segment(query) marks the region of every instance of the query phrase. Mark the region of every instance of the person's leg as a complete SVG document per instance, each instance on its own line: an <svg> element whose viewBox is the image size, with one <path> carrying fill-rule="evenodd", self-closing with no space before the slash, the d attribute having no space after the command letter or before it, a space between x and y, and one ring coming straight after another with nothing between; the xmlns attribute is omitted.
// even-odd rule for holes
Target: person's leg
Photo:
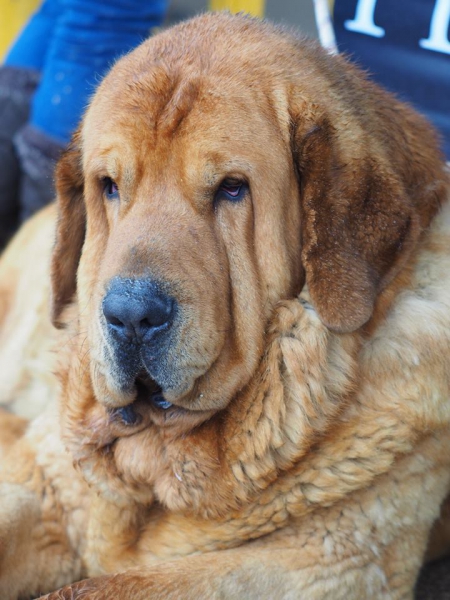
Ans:
<svg viewBox="0 0 450 600"><path fill-rule="evenodd" d="M25 219L52 198L51 176L55 157L60 149L69 141L98 82L118 57L132 49L148 36L152 28L162 23L167 5L167 0L116 0L113 4L107 0L61 0L64 8L53 33L42 74L41 82L32 102L30 124L17 136L16 146L21 158L22 167L21 186L21 218Z"/></svg>
<svg viewBox="0 0 450 600"><path fill-rule="evenodd" d="M18 201L19 222L22 222L53 200L55 196L53 177L55 167L58 159L65 146L34 127L29 122L18 131L14 138L14 146L20 162L20 177Z"/></svg>
<svg viewBox="0 0 450 600"><path fill-rule="evenodd" d="M18 215L19 211L18 194L20 169L19 162L13 143L13 137L28 119L31 97L38 83L39 75L37 71L6 66L1 66L0 71L0 250L4 247L18 225Z"/></svg>
<svg viewBox="0 0 450 600"><path fill-rule="evenodd" d="M8 53L0 70L0 249L4 246L18 225L19 205L18 201L20 168L19 161L13 142L13 138L17 132L28 120L31 100L38 84L48 45L56 20L61 11L61 0L45 0L37 11L31 18Z"/></svg>

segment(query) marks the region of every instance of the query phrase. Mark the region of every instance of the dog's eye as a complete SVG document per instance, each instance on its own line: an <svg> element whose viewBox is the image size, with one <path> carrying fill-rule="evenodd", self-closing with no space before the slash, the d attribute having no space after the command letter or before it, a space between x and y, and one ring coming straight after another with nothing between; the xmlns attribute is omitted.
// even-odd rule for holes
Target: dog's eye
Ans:
<svg viewBox="0 0 450 600"><path fill-rule="evenodd" d="M103 185L104 193L107 199L109 200L113 200L119 198L119 190L117 184L109 177L104 177L102 181L103 181Z"/></svg>
<svg viewBox="0 0 450 600"><path fill-rule="evenodd" d="M215 200L225 199L233 201L238 201L242 199L245 195L248 189L248 185L244 181L231 180L225 179L221 184L217 191L215 195Z"/></svg>

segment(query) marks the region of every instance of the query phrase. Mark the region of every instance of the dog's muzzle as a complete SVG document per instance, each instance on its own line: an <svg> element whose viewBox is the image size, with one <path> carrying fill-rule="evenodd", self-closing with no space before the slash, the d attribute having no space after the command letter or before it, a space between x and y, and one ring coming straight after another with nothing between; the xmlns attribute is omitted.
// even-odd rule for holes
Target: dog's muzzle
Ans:
<svg viewBox="0 0 450 600"><path fill-rule="evenodd" d="M116 277L110 283L102 303L103 321L108 347L107 354L110 358L110 372L115 381L115 386L127 393L135 387L141 396L144 389L151 398L156 393L160 394L165 389L169 389L176 374L176 360L169 364L168 357L175 336L175 322L178 304L175 299L164 290L162 285L149 278L139 279Z"/></svg>

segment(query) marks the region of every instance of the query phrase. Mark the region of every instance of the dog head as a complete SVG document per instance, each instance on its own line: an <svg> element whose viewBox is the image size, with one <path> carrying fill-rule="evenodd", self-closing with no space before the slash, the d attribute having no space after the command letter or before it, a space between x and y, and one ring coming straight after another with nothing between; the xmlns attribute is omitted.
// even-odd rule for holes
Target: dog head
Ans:
<svg viewBox="0 0 450 600"><path fill-rule="evenodd" d="M331 57L313 43L299 41L281 30L249 18L222 14L202 16L150 39L115 65L96 93L79 130L56 170L60 217L53 260L53 315L55 323L76 290L81 330L87 332L91 379L97 400L108 407L123 407L140 398L161 412L177 406L203 418L225 407L233 396L248 383L262 355L266 328L276 302L297 296L306 282L319 317L329 328L339 332L355 331L371 319L377 296L405 264L437 208L444 189L442 161L433 141L428 123L368 81L341 57Z"/></svg>

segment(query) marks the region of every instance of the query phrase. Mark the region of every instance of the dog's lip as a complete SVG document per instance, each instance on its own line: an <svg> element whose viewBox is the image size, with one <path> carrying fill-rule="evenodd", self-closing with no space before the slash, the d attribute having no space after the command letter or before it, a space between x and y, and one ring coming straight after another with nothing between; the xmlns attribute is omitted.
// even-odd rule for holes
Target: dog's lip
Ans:
<svg viewBox="0 0 450 600"><path fill-rule="evenodd" d="M193 409L189 406L191 395L184 395L174 400L166 398L162 387L143 369L135 377L133 400L126 404L109 409L111 423L116 429L119 436L129 436L139 432L152 425L172 431L176 435L184 434L208 420L216 413L218 409Z"/></svg>
<svg viewBox="0 0 450 600"><path fill-rule="evenodd" d="M173 406L173 404L164 398L163 391L156 381L151 378L145 373L142 373L137 376L135 383L136 389L136 400L146 402L161 410L167 410Z"/></svg>
<svg viewBox="0 0 450 600"><path fill-rule="evenodd" d="M135 411L134 402L125 406L116 408L110 411L111 415L114 420L118 420L124 425L130 427L136 427L142 423L142 416L136 409Z"/></svg>
<svg viewBox="0 0 450 600"><path fill-rule="evenodd" d="M143 429L152 424L158 427L169 428L179 433L187 432L210 418L216 412L212 410L190 410L167 400L160 386L145 373L138 375L135 383L136 393L135 400L127 405L110 410L111 419L120 427L121 435L130 435Z"/></svg>
<svg viewBox="0 0 450 600"><path fill-rule="evenodd" d="M112 419L116 422L126 426L128 428L135 428L143 423L145 413L149 413L149 408L163 412L173 407L173 404L165 399L161 387L143 371L138 374L135 380L134 387L135 391L133 395L133 400L126 404L114 407L109 410Z"/></svg>

